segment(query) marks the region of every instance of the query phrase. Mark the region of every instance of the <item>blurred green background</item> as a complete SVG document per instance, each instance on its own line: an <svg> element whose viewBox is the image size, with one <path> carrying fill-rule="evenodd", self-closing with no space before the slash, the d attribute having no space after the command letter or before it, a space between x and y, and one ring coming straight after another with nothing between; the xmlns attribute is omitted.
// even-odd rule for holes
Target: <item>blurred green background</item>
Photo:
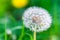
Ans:
<svg viewBox="0 0 60 40"><path fill-rule="evenodd" d="M44 8L49 11L49 12L52 17L53 21L52 20L52 24L50 28L51 29L46 30L48 31L42 31L44 32L37 33L37 37L36 40L60 40L60 0L29 0L29 1L28 5L22 8L16 8L12 6L11 1L13 0L0 0L0 40L13 40L13 36L14 34L16 36L16 40L20 40L18 39L23 40L33 40L33 32L28 29L25 28L23 24L22 17L23 14L26 9L33 6L36 6ZM6 30L9 29L13 32L12 33L11 35L7 35Z"/></svg>

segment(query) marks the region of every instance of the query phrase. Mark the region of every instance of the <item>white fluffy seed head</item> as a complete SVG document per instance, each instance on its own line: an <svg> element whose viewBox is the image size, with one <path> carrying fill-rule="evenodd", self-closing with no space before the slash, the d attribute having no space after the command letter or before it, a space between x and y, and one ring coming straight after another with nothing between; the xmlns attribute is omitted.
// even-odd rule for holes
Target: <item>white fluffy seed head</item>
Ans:
<svg viewBox="0 0 60 40"><path fill-rule="evenodd" d="M52 19L50 15L47 10L44 9L39 7L31 7L26 10L25 11L23 15L23 22L26 27L27 28L28 28L33 31L40 32L41 32L48 29L48 27L49 29L52 22Z"/></svg>
<svg viewBox="0 0 60 40"><path fill-rule="evenodd" d="M12 31L9 29L7 29L6 32L8 35L12 34Z"/></svg>

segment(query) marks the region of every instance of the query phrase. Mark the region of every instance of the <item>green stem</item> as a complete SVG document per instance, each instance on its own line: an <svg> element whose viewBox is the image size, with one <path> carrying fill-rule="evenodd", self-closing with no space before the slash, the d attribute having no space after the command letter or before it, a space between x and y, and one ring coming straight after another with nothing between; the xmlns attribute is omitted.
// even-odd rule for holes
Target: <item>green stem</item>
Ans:
<svg viewBox="0 0 60 40"><path fill-rule="evenodd" d="M36 40L36 30L34 32L34 40ZM35 29L36 29L36 25L35 24Z"/></svg>
<svg viewBox="0 0 60 40"><path fill-rule="evenodd" d="M58 15L57 8L57 0L54 0L53 8L54 18L54 27L55 25L54 29L56 34L58 31L58 24L57 20L58 22L57 17L57 13Z"/></svg>
<svg viewBox="0 0 60 40"><path fill-rule="evenodd" d="M30 38L30 40L33 40L33 38L30 34L26 33L26 36L27 34Z"/></svg>
<svg viewBox="0 0 60 40"><path fill-rule="evenodd" d="M36 40L36 32L34 30L34 40Z"/></svg>
<svg viewBox="0 0 60 40"><path fill-rule="evenodd" d="M5 40L7 40L6 28L7 24L6 26L7 22L6 24L6 18L5 21Z"/></svg>
<svg viewBox="0 0 60 40"><path fill-rule="evenodd" d="M18 40L22 40L22 39L24 35L24 24L22 27L22 31L20 36Z"/></svg>

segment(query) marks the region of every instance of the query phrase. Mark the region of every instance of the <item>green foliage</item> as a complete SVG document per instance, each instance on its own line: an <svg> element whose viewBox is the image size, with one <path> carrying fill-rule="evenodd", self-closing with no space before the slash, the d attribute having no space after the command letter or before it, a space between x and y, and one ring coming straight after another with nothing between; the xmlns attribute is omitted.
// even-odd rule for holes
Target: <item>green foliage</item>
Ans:
<svg viewBox="0 0 60 40"><path fill-rule="evenodd" d="M33 40L33 32L28 29L24 27L24 25L23 25L22 16L25 10L28 8L32 6L38 6L38 7L41 7L47 9L52 17L53 20L52 22L53 22L51 26L51 28L46 31L40 33L37 33L37 40L50 40L50 38L51 36L56 35L58 37L58 40L60 39L59 36L60 35L59 29L60 29L60 22L59 22L60 21L60 16L59 15L60 14L60 11L59 11L60 10L60 6L59 5L57 5L58 3L57 3L58 1L54 0L52 1L52 0L30 0L29 4L25 8L18 9L13 7L11 3L11 0L0 0L0 19L3 23L0 22L0 40L5 40L5 37L7 37L7 40L11 40L13 35L16 35L17 38L16 40L22 39L21 40ZM5 34L6 33L6 29L8 29L9 28L12 31L12 34L8 36L7 34ZM3 18L4 20L2 21L1 19ZM8 19L8 22L6 20ZM20 27L17 29L17 27ZM6 19L6 18L8 18ZM5 19L6 19L6 20Z"/></svg>

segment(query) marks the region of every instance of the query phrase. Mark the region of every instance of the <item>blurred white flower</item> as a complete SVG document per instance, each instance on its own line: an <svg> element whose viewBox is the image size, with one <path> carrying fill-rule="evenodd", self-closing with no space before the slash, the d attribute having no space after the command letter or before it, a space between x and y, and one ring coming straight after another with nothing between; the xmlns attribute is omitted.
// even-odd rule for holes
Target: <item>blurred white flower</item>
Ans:
<svg viewBox="0 0 60 40"><path fill-rule="evenodd" d="M12 36L12 40L16 40L17 39L16 35L13 34Z"/></svg>
<svg viewBox="0 0 60 40"><path fill-rule="evenodd" d="M9 35L13 33L12 32L10 29L6 29L6 33Z"/></svg>
<svg viewBox="0 0 60 40"><path fill-rule="evenodd" d="M33 31L40 32L48 29L48 27L49 29L52 22L52 19L50 15L47 10L43 9L44 8L35 7L31 7L26 10L25 11L22 18L23 18L23 22L26 27L27 28L28 28Z"/></svg>

